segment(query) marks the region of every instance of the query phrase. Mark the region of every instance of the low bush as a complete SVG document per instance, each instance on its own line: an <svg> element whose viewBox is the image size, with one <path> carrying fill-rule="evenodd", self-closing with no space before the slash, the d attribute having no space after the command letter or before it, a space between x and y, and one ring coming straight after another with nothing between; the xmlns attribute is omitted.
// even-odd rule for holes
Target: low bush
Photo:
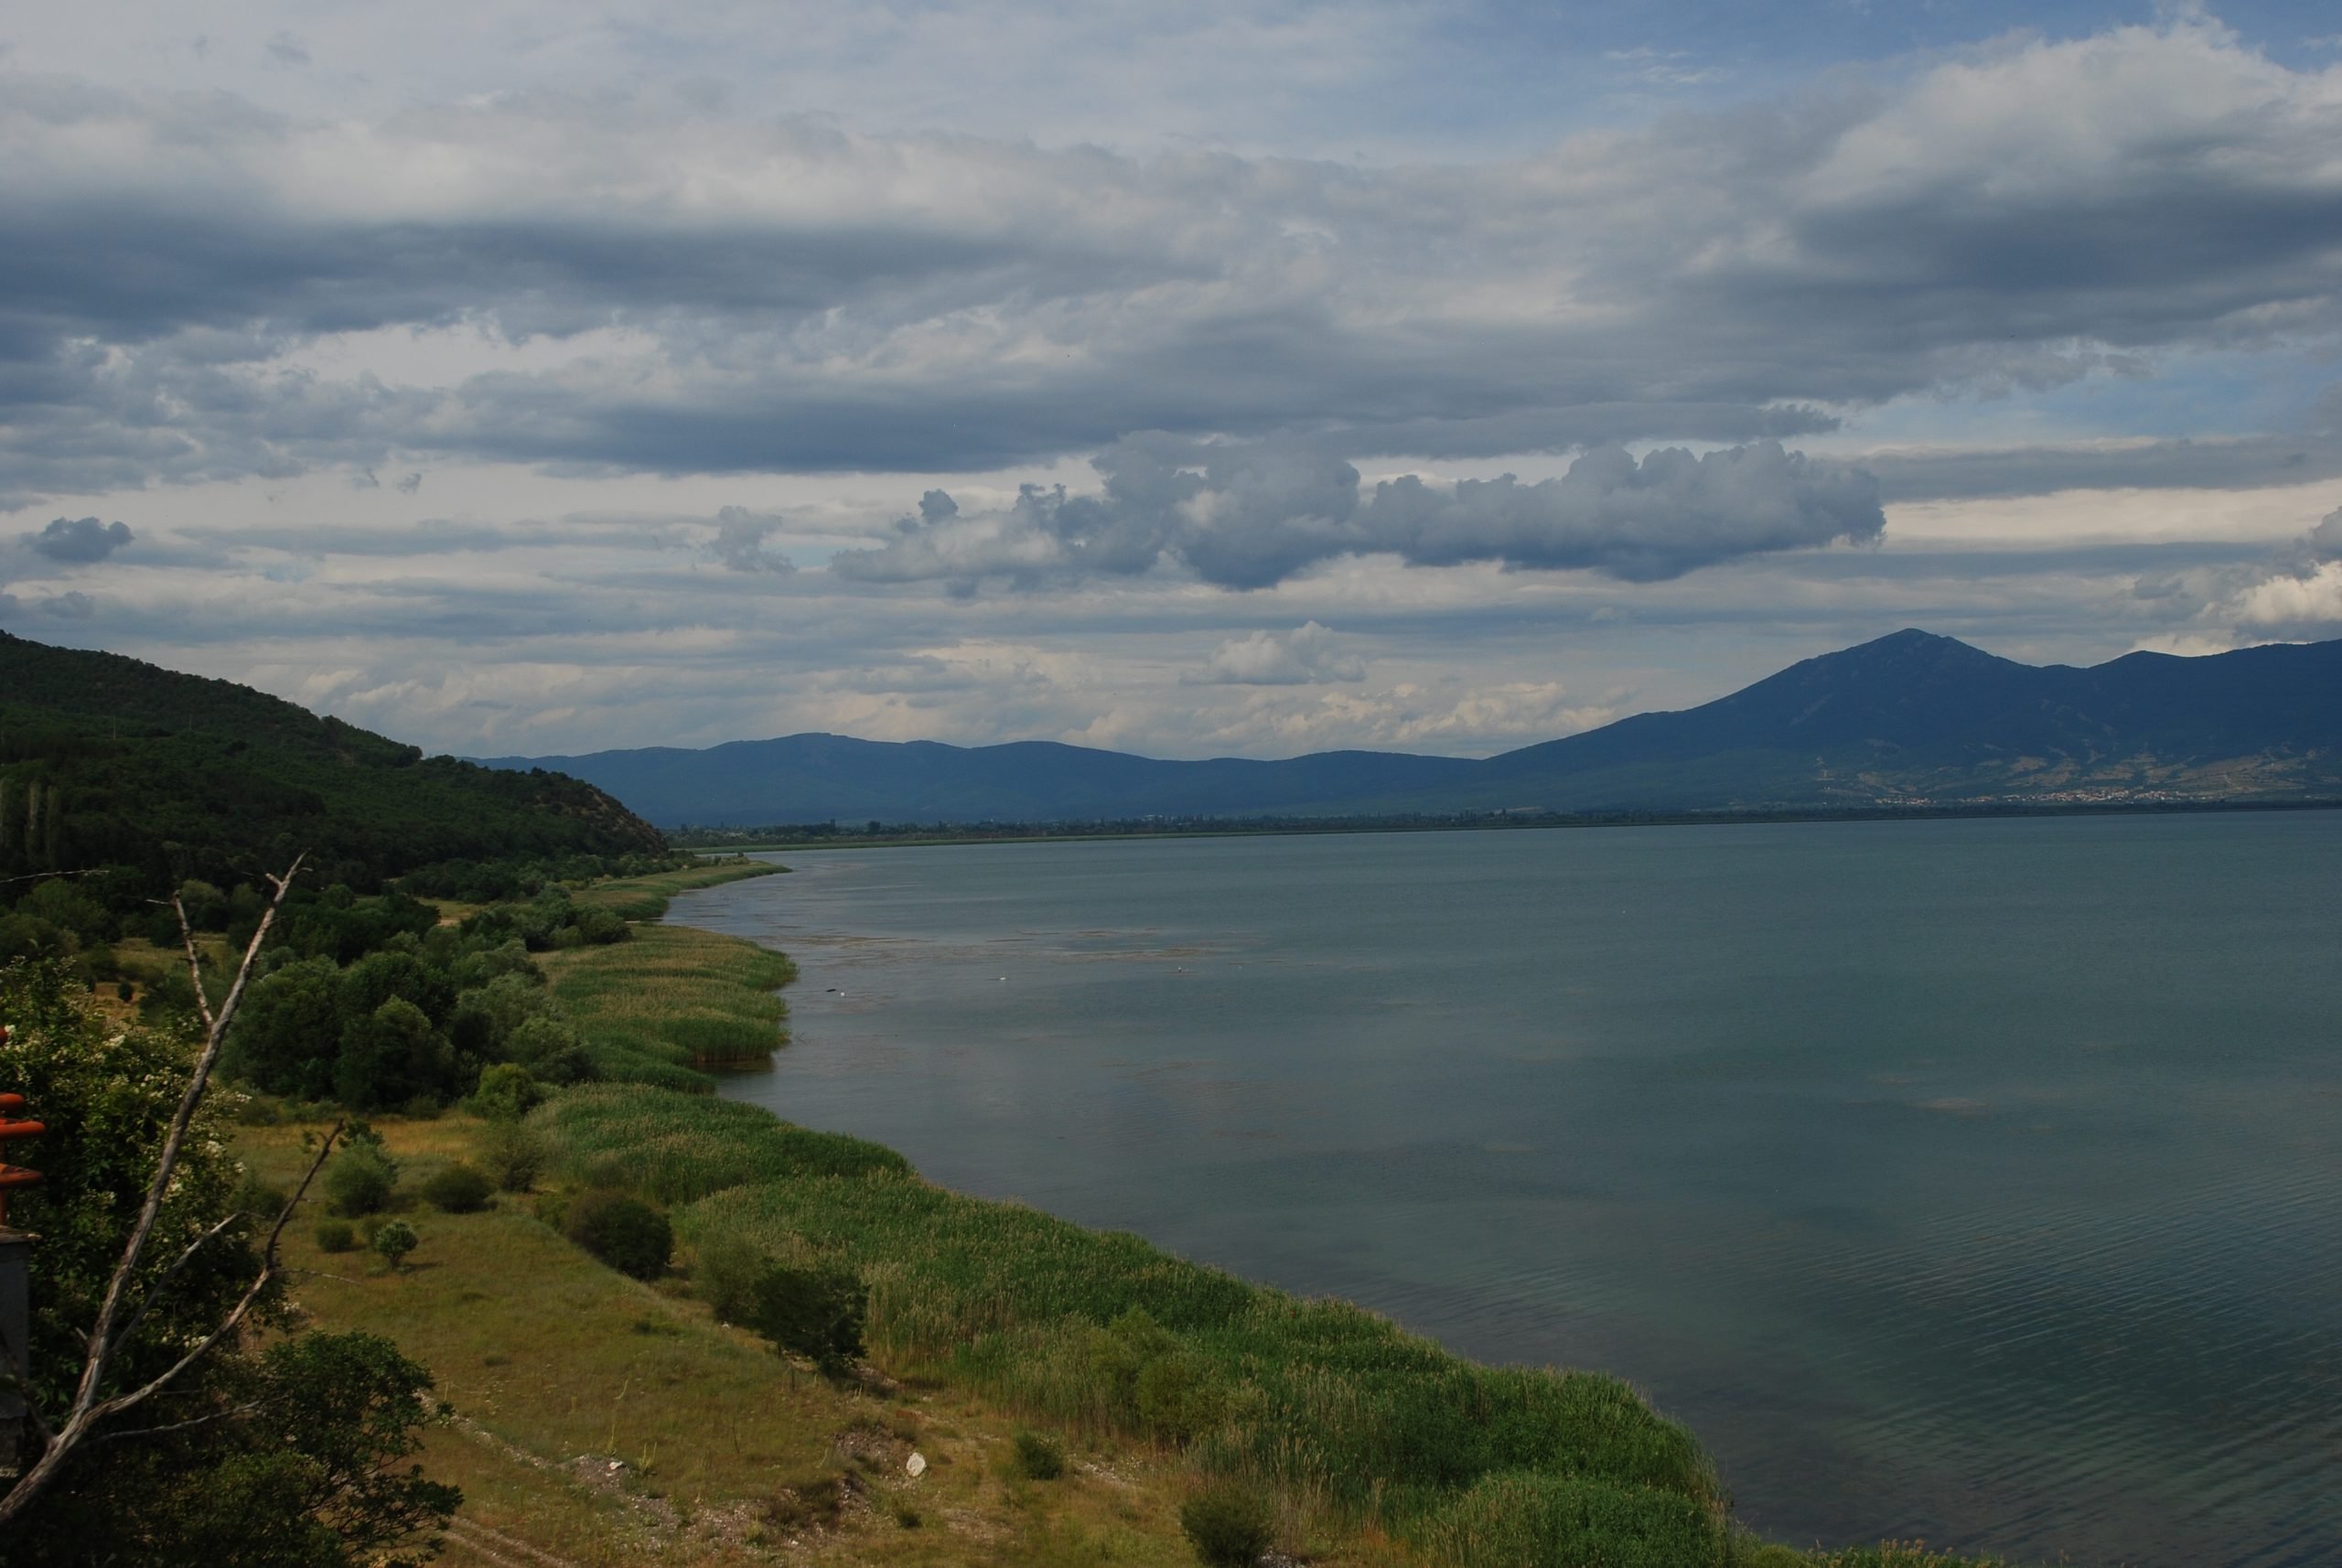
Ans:
<svg viewBox="0 0 2342 1568"><path fill-rule="evenodd" d="M290 1196L282 1188L248 1173L240 1186L233 1205L238 1210L257 1220L272 1223L285 1210Z"/></svg>
<svg viewBox="0 0 2342 1568"><path fill-rule="evenodd" d="M1232 1482L1217 1482L1183 1504L1179 1515L1181 1528L1201 1562L1210 1568L1252 1568L1273 1541L1275 1520L1268 1501L1255 1489Z"/></svg>
<svg viewBox="0 0 2342 1568"><path fill-rule="evenodd" d="M778 1530L790 1532L833 1526L839 1520L846 1493L841 1476L828 1474L798 1480L779 1486L763 1507L764 1522Z"/></svg>
<svg viewBox="0 0 2342 1568"><path fill-rule="evenodd" d="M543 1136L532 1127L515 1122L492 1122L475 1142L475 1154L479 1165L500 1191L517 1193L529 1192L544 1171L549 1156Z"/></svg>
<svg viewBox="0 0 2342 1568"><path fill-rule="evenodd" d="M1007 1470L1015 1478L1036 1481L1056 1480L1064 1474L1066 1461L1063 1448L1058 1442L1039 1433L1023 1429L1015 1434L1007 1455Z"/></svg>
<svg viewBox="0 0 2342 1568"><path fill-rule="evenodd" d="M319 1222L315 1228L314 1240L321 1251L333 1254L346 1253L356 1249L358 1241L356 1231L346 1219L328 1219Z"/></svg>
<svg viewBox="0 0 2342 1568"><path fill-rule="evenodd" d="M444 1167L421 1184L422 1196L434 1207L446 1213L473 1213L488 1208L496 1187L488 1176L471 1165L459 1163Z"/></svg>
<svg viewBox="0 0 2342 1568"><path fill-rule="evenodd" d="M324 1183L328 1198L340 1214L350 1217L377 1213L386 1208L396 1187L397 1165L378 1141L360 1138L349 1143L332 1158L325 1171Z"/></svg>
<svg viewBox="0 0 2342 1568"><path fill-rule="evenodd" d="M650 1280L664 1273L672 1249L672 1230L665 1215L637 1198L608 1191L593 1191L579 1195L566 1206L562 1227L572 1240L592 1255L633 1278Z"/></svg>
<svg viewBox="0 0 2342 1568"><path fill-rule="evenodd" d="M693 1293L708 1305L721 1322L744 1323L755 1310L757 1287L774 1260L744 1239L725 1233L700 1247L691 1273Z"/></svg>
<svg viewBox="0 0 2342 1568"><path fill-rule="evenodd" d="M804 1356L828 1373L843 1374L864 1351L868 1294L857 1275L838 1268L799 1269L774 1262L767 1264L755 1279L749 1307L740 1320L772 1342L778 1350Z"/></svg>
<svg viewBox="0 0 2342 1568"><path fill-rule="evenodd" d="M400 1269L404 1260L419 1243L420 1236L404 1219L392 1219L376 1229L371 1240L371 1249L383 1258L393 1271Z"/></svg>

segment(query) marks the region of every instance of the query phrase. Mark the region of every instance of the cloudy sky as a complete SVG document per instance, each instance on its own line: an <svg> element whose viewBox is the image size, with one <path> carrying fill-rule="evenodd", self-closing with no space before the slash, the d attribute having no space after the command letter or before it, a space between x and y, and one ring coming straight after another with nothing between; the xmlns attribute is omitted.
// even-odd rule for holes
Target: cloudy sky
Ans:
<svg viewBox="0 0 2342 1568"><path fill-rule="evenodd" d="M2326 5L1614 3L797 4L792 0L100 1L0 17L0 626L246 682L437 750L541 754L827 730L881 738L1055 738L1176 757L1363 746L1477 755L1717 695L1794 660L1915 624L2039 663L2342 635L2342 29Z"/></svg>

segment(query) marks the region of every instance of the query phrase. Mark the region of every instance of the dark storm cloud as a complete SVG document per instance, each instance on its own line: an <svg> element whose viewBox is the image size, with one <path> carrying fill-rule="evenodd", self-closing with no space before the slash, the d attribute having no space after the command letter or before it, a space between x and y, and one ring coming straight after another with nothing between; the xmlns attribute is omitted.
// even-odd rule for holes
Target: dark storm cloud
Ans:
<svg viewBox="0 0 2342 1568"><path fill-rule="evenodd" d="M942 136L857 137L823 124L662 118L642 105L524 96L371 125L297 124L218 96L129 95L16 78L0 96L0 500L424 454L658 473L988 469L1103 449L1138 430L1309 446L1324 453L1459 457L1658 442L1767 443L1826 432L1847 412L1898 396L2047 387L2162 353L2329 344L2342 322L2342 190L2325 172L2342 124L2333 78L2280 68L2208 25L2188 22L1953 59L1886 90L1855 86L1582 139L1513 163L1379 169L1196 152L1145 158ZM1483 491L1420 539L1360 503L1410 558L1437 559L1449 538L1493 558L1663 575L1716 555L1696 536L1636 548L1563 499ZM285 358L323 334L462 325L489 346L444 377L332 379ZM2125 458L1908 459L1885 493L2006 493L2057 467L2126 483ZM1260 543L1198 537L1173 545L1215 581L1268 581L1315 552L1285 521ZM2137 457L2138 472L2257 473L2278 454ZM510 349L616 334L558 363Z"/></svg>
<svg viewBox="0 0 2342 1568"><path fill-rule="evenodd" d="M77 519L57 518L38 533L25 535L34 551L52 560L71 564L86 564L100 561L134 540L133 530L120 521L102 524L98 518L91 516Z"/></svg>
<svg viewBox="0 0 2342 1568"><path fill-rule="evenodd" d="M1158 437L1126 440L1096 459L1104 493L1092 497L1027 486L1007 511L974 514L934 505L897 524L897 537L879 548L838 554L830 570L859 581L1036 584L1093 575L1134 575L1173 557L1207 581L1230 588L1263 588L1335 555L1388 553L1423 566L1492 560L1512 567L1584 568L1629 581L1660 581L1735 557L1842 542L1875 542L1885 524L1875 481L1857 468L1811 459L1769 442L1696 456L1677 447L1652 452L1639 462L1621 446L1600 447L1576 459L1563 477L1525 484L1509 476L1435 488L1411 475L1362 489L1359 472L1344 458L1302 443L1196 446Z"/></svg>

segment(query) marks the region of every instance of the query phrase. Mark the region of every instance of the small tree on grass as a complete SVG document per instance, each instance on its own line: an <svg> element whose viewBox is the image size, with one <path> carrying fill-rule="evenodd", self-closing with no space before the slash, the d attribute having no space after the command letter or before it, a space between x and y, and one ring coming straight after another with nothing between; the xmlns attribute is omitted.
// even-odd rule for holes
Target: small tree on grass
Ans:
<svg viewBox="0 0 2342 1568"><path fill-rule="evenodd" d="M419 1244L420 1237L412 1226L403 1219L393 1219L381 1226L374 1233L371 1243L372 1250L385 1259L393 1273L401 1269L403 1261Z"/></svg>
<svg viewBox="0 0 2342 1568"><path fill-rule="evenodd" d="M340 1213L352 1218L379 1212L388 1205L397 1186L397 1165L375 1137L362 1130L353 1132L347 1144L325 1170L324 1184L328 1198Z"/></svg>

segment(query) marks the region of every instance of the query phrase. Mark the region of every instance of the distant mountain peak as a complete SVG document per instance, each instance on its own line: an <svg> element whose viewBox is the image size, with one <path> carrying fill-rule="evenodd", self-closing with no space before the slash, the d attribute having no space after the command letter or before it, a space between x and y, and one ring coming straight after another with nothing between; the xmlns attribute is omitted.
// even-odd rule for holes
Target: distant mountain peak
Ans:
<svg viewBox="0 0 2342 1568"><path fill-rule="evenodd" d="M2269 647L2201 658L2123 658L2090 670L2025 665L1918 627L1803 660L1720 699L1680 712L1649 714L1480 761L1365 753L1322 753L1278 761L1167 762L1042 742L964 748L808 735L697 751L657 751L543 759L600 785L659 822L725 824L862 821L1089 822L1154 817L1701 810L1738 808L2342 797L2342 642Z"/></svg>

